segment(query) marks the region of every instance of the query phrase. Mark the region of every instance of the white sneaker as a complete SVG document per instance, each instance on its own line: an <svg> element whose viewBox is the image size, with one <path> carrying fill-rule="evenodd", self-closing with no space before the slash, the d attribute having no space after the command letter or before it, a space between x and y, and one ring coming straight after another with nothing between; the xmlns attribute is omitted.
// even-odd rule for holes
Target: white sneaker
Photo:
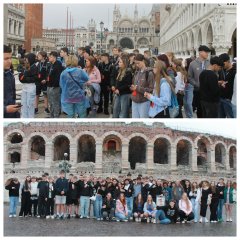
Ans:
<svg viewBox="0 0 240 240"><path fill-rule="evenodd" d="M51 217L48 215L47 214L46 219L49 219Z"/></svg>
<svg viewBox="0 0 240 240"><path fill-rule="evenodd" d="M229 222L233 222L232 218L229 218Z"/></svg>
<svg viewBox="0 0 240 240"><path fill-rule="evenodd" d="M205 218L205 223L208 223L209 222L207 218Z"/></svg>
<svg viewBox="0 0 240 240"><path fill-rule="evenodd" d="M15 214L12 216L16 218L16 215Z"/></svg>
<svg viewBox="0 0 240 240"><path fill-rule="evenodd" d="M150 223L150 218L147 218L147 223Z"/></svg>
<svg viewBox="0 0 240 240"><path fill-rule="evenodd" d="M80 216L80 219L83 219L83 216Z"/></svg>
<svg viewBox="0 0 240 240"><path fill-rule="evenodd" d="M202 216L199 221L199 223L202 223Z"/></svg>
<svg viewBox="0 0 240 240"><path fill-rule="evenodd" d="M156 224L156 219L152 219L152 223Z"/></svg>
<svg viewBox="0 0 240 240"><path fill-rule="evenodd" d="M86 218L89 219L91 217L87 216Z"/></svg>
<svg viewBox="0 0 240 240"><path fill-rule="evenodd" d="M135 218L135 222L139 222L139 218Z"/></svg>
<svg viewBox="0 0 240 240"><path fill-rule="evenodd" d="M53 215L52 214L51 219L54 219L56 217Z"/></svg>
<svg viewBox="0 0 240 240"><path fill-rule="evenodd" d="M12 218L13 216L14 215L9 215L9 218Z"/></svg>

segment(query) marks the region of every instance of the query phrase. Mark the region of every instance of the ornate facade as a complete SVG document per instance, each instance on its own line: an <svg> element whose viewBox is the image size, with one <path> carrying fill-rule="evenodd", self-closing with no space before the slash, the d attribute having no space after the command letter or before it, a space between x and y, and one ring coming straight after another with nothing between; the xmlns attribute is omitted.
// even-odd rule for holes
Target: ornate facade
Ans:
<svg viewBox="0 0 240 240"><path fill-rule="evenodd" d="M24 35L25 27L25 13L24 4L4 4L4 44L9 45L12 49L13 54L16 55L18 51L18 47L22 45L24 45L25 41L25 33Z"/></svg>
<svg viewBox="0 0 240 240"><path fill-rule="evenodd" d="M48 172L52 175L57 175L59 171L58 165L60 160L64 160L64 153L68 153L68 160L72 165L71 172L74 174L93 174L96 176L116 176L130 172L135 176L138 174L148 175L152 175L166 179L182 179L186 178L200 180L204 178L211 179L215 179L221 176L232 179L236 179L236 141L225 137L200 133L175 130L168 127L161 123L155 123L151 126L140 123L125 124L120 122L116 123L69 123L65 122L57 123L46 123L35 122L26 124L20 123L14 123L10 124L4 128L4 175L6 179L12 176L13 170L18 178L23 178L26 174L35 175L39 175L44 172Z"/></svg>
<svg viewBox="0 0 240 240"><path fill-rule="evenodd" d="M212 50L213 55L218 55L222 53L229 53L232 57L236 57L236 40L237 18L236 16L237 8L236 4L161 4L160 10L161 14L160 21L161 21L160 40L160 51L165 52L169 51L174 52L177 56L186 57L195 55L200 44L209 46Z"/></svg>

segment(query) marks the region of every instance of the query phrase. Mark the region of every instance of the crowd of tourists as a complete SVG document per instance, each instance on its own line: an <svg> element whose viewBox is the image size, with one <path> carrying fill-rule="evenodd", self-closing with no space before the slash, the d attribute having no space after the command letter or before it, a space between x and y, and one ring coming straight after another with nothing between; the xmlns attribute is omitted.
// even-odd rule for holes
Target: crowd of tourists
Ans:
<svg viewBox="0 0 240 240"><path fill-rule="evenodd" d="M184 117L191 118L195 116L194 111L198 118L236 118L236 61L231 62L230 57L226 52L218 56L209 57L210 49L202 44L198 49L198 56L185 59L175 57L172 52L163 53L156 56L151 56L151 52L147 50L141 55L137 49L130 53L123 52L119 47L113 47L111 56L107 53L98 54L93 52L90 46L80 47L77 54L69 54L69 50L65 47L61 49L60 53L53 51L48 54L43 51L36 53L24 53L24 59L20 59L20 64L17 69L17 73L22 89L20 102L16 103L16 95L15 78L11 60L12 56L11 49L4 44L4 118L13 118L20 117L25 118L34 118L39 112L39 98L43 96L44 111L49 118L59 118L64 113L70 118L77 118L96 117L101 113L114 118L180 118Z"/></svg>
<svg viewBox="0 0 240 240"><path fill-rule="evenodd" d="M77 176L70 173L67 180L65 176L65 172L61 170L58 176L50 176L46 172L39 178L32 176L26 176L25 181L21 184L16 177L7 180L5 184L5 189L9 191L9 218L16 217L18 212L18 217L34 217L46 219L69 219L73 218L82 219L93 218L97 221L122 221L126 222L130 221L152 223L160 223L162 224L196 222L205 223L209 222L213 223L226 221L227 222L233 222L233 208L236 202L237 191L236 182L226 181L221 177L218 182L209 182L205 180L200 182L185 180L169 181L162 179L139 175L133 180L130 173L125 176L120 176L116 178L105 177L107 178L82 175ZM210 220L206 217L208 208L210 211ZM19 197L21 201L20 211L18 211ZM225 216L223 216L223 209L225 206Z"/></svg>

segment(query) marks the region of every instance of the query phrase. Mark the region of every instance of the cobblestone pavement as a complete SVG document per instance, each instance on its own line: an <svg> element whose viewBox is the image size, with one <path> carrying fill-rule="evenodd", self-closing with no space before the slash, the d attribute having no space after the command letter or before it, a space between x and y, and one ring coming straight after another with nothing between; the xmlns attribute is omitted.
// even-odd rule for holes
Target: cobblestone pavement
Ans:
<svg viewBox="0 0 240 240"><path fill-rule="evenodd" d="M166 236L236 236L236 216L235 205L234 208L234 214L233 223L229 223L225 222L221 223L193 223L164 225L148 223L137 223L133 222L129 223L121 222L111 222L97 221L93 219L80 219L60 220L29 218L8 218L8 206L5 205L4 210L4 236L77 236L159 236L157 237Z"/></svg>

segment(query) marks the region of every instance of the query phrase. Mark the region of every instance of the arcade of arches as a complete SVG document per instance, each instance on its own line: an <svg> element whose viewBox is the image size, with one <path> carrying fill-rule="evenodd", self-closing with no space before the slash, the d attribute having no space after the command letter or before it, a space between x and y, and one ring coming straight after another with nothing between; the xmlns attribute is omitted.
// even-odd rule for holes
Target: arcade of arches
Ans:
<svg viewBox="0 0 240 240"><path fill-rule="evenodd" d="M84 133L79 135L74 138L71 135L60 133L48 138L43 133L34 133L31 137L25 138L18 132L13 132L5 138L5 152L7 157L5 160L5 165L14 163L23 168L35 162L35 166L42 167L46 169L54 167L57 162L64 159L64 153L68 153L67 159L72 163L73 169L80 164L91 163L92 168L91 171L97 174L107 173L108 171L115 172L134 171L132 172L151 173L156 174L167 169L170 171L186 170L196 172L201 172L206 174L222 171L222 173L236 170L236 145L232 143L227 144L222 141L213 141L208 137L200 135L195 139L184 137L180 137L176 139L172 139L168 136L161 135L151 139L143 134L135 133L128 137L124 137L120 134L116 132L109 132L98 138L94 133Z"/></svg>

